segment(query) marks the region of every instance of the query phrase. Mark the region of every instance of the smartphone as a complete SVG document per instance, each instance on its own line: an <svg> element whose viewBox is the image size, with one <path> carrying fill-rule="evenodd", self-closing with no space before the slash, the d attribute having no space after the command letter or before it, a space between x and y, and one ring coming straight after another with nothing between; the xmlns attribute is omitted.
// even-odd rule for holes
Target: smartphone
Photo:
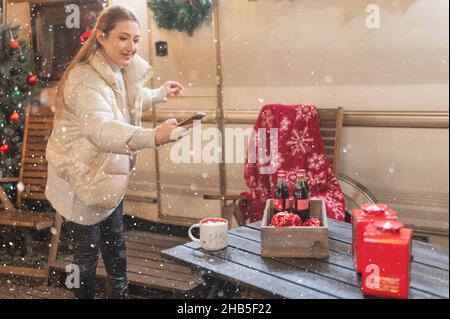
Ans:
<svg viewBox="0 0 450 319"><path fill-rule="evenodd" d="M194 115L180 122L177 126L184 126L188 125L193 124L194 121L203 119L206 115L205 113L199 112Z"/></svg>

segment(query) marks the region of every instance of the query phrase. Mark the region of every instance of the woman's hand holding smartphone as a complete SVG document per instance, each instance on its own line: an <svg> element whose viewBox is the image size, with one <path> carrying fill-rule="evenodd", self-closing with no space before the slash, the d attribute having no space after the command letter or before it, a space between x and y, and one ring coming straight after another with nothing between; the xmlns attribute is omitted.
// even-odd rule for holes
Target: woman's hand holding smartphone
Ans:
<svg viewBox="0 0 450 319"><path fill-rule="evenodd" d="M156 133L155 140L157 146L169 143L178 140L191 132L189 129L193 127L195 121L199 121L207 115L204 113L198 112L198 113L178 123L176 119L172 118L167 120L161 124L156 128Z"/></svg>
<svg viewBox="0 0 450 319"><path fill-rule="evenodd" d="M199 121L205 117L206 117L206 114L201 112L197 112L196 114L178 123L177 126L180 127L191 128L193 125L194 121Z"/></svg>
<svg viewBox="0 0 450 319"><path fill-rule="evenodd" d="M204 118L206 114L201 112L197 112L197 113L190 117L178 123L176 119L172 118L167 120L161 124L156 128L155 137L155 141L157 146L169 143L178 140L191 132L189 129L193 127L194 121L198 121ZM168 81L162 86L165 90L168 97L172 95L178 96L182 92L184 88L180 83L173 81Z"/></svg>

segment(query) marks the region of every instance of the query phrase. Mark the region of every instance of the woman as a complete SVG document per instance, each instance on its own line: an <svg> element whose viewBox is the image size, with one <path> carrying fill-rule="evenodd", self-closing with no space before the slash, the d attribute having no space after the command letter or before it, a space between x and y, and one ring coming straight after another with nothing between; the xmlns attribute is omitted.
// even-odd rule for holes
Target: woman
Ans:
<svg viewBox="0 0 450 319"><path fill-rule="evenodd" d="M56 210L64 217L73 243L74 263L80 269L80 287L75 290L75 298L94 298L96 271L100 250L104 261L113 298L126 298L128 293L125 243L123 233L123 199L136 153L142 149L154 148L180 138L190 132L184 128L178 128L176 119L169 119L154 129L141 128L141 114L153 104L166 100L167 96L178 96L183 88L178 82L168 81L158 89L151 90L142 86L154 75L151 66L135 53L139 43L140 26L136 16L125 6L115 5L105 9L98 18L95 29L66 70L58 86L54 108L55 114L53 131L48 143L46 155L49 164L46 196Z"/></svg>

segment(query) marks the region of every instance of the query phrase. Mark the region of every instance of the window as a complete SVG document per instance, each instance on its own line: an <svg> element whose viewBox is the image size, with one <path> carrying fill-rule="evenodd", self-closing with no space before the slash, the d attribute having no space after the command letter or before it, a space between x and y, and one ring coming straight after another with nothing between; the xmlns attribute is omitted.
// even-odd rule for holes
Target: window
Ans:
<svg viewBox="0 0 450 319"><path fill-rule="evenodd" d="M32 28L32 33L33 55L37 70L36 71L39 77L51 81L59 81L68 65L81 47L80 36L85 32L91 29L95 26L96 19L102 10L107 4L107 0L72 0L68 1L45 3L36 3L30 4L30 9Z"/></svg>

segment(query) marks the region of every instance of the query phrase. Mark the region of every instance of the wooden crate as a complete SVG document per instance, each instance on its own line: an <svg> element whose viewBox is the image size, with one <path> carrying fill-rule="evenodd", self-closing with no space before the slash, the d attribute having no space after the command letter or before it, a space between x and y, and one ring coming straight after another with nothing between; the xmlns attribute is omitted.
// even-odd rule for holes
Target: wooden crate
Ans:
<svg viewBox="0 0 450 319"><path fill-rule="evenodd" d="M324 259L328 258L329 253L328 244L328 227L325 202L322 200L311 200L310 205L310 215L320 220L322 227L305 227L301 226L285 227L279 227L269 226L274 213L270 200L267 200L261 226L261 257L280 257L303 258L313 258Z"/></svg>

